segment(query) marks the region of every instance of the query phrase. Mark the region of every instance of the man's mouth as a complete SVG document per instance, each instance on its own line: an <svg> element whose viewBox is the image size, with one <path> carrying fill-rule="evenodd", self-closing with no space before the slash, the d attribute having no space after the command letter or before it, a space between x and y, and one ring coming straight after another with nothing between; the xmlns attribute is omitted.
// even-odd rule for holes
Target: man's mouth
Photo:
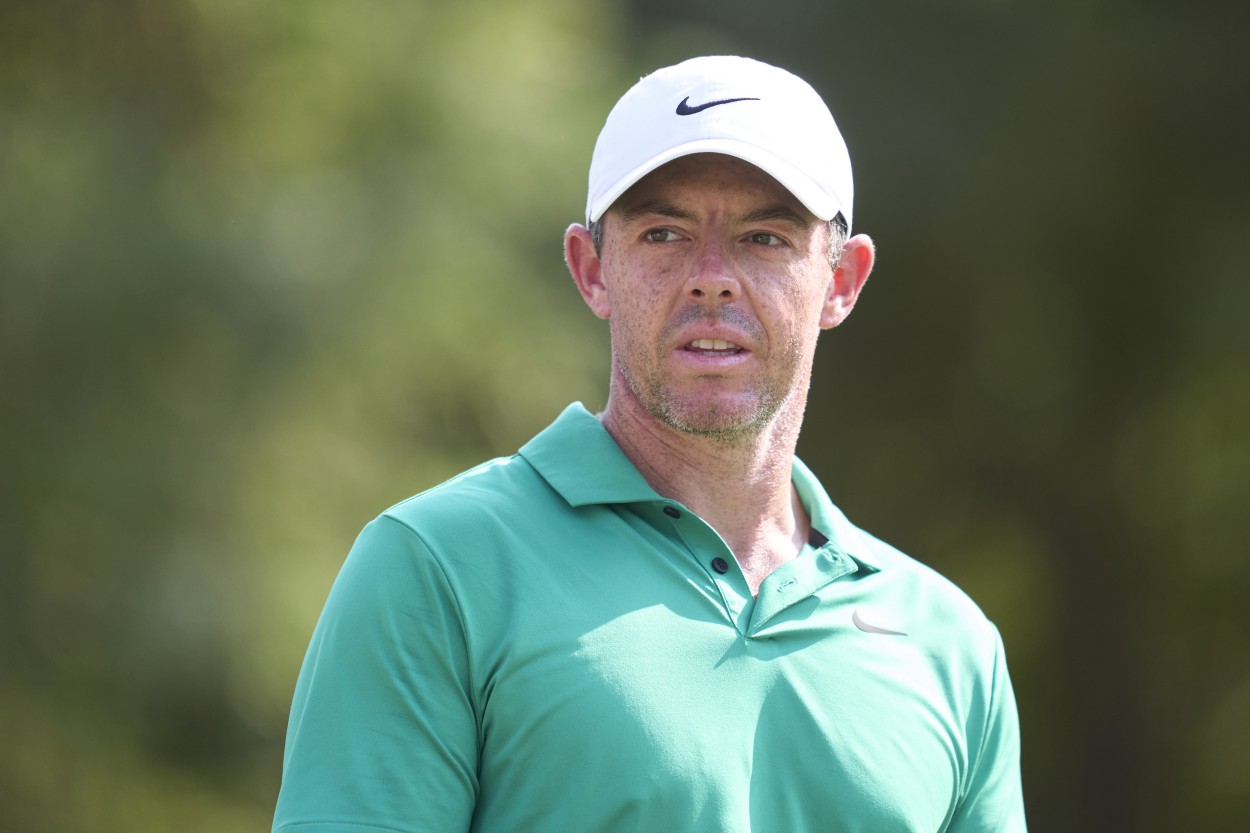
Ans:
<svg viewBox="0 0 1250 833"><path fill-rule="evenodd" d="M732 355L742 352L742 348L726 340L701 338L694 340L686 345L685 349L700 355L714 357Z"/></svg>

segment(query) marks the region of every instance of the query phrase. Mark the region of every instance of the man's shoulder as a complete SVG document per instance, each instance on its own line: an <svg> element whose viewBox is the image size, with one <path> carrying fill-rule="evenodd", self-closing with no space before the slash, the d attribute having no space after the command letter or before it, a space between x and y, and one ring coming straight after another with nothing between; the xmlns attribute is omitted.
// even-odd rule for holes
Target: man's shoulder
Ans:
<svg viewBox="0 0 1250 833"><path fill-rule="evenodd" d="M965 642L968 633L980 635L976 641L995 639L995 629L977 603L953 581L920 558L915 557L858 526L834 503L812 470L795 457L793 468L794 483L818 528L865 568L868 579L864 587L874 605L880 605L883 618L896 613L898 622L909 618L928 632L956 637Z"/></svg>
<svg viewBox="0 0 1250 833"><path fill-rule="evenodd" d="M567 504L520 455L490 460L388 507L365 525L357 536L341 568L326 609L357 618L363 609L403 606L424 593L446 592L456 599L454 606L477 615L503 602L502 593L515 593L533 564L561 555L559 526L571 511Z"/></svg>
<svg viewBox="0 0 1250 833"><path fill-rule="evenodd" d="M491 517L530 513L550 508L553 500L559 497L529 463L519 454L488 460L387 508L381 515L411 527L425 527L432 523L480 523Z"/></svg>
<svg viewBox="0 0 1250 833"><path fill-rule="evenodd" d="M959 635L964 639L971 635L986 648L996 637L995 628L981 607L959 584L926 562L905 552L856 526L856 539L879 569L877 577L883 587L884 595L900 607L910 611L915 620L915 626L927 628L931 634Z"/></svg>

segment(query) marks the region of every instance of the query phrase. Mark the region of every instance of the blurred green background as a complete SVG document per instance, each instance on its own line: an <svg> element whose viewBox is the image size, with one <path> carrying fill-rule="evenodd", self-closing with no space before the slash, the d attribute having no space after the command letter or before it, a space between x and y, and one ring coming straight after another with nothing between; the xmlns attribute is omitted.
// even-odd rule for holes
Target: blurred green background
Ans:
<svg viewBox="0 0 1250 833"><path fill-rule="evenodd" d="M1242 831L1250 814L1250 568L1245 519L1250 499L1250 246L1247 3L1186 7L1153 1L894 0L758 4L728 0L504 0L257 3L240 0L9 1L0 6L0 831L267 831L279 782L285 721L299 662L328 588L357 530L382 508L487 457L511 452L575 398L602 407L608 378L606 329L583 308L561 265L560 233L581 216L591 144L610 105L641 73L698 53L743 53L784 65L812 81L837 113L857 166L856 227L877 239L880 263L853 318L823 341L801 452L851 518L957 580L1002 628L1022 713L1026 796L1033 831Z"/></svg>

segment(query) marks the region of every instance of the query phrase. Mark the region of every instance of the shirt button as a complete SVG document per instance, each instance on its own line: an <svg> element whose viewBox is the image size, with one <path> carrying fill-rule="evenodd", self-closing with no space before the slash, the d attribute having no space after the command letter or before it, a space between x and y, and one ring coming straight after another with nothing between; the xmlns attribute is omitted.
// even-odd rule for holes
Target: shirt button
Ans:
<svg viewBox="0 0 1250 833"><path fill-rule="evenodd" d="M717 557L712 560L711 564L713 568L717 573L724 574L728 572L729 568L728 564L724 558Z"/></svg>
<svg viewBox="0 0 1250 833"><path fill-rule="evenodd" d="M669 505L663 507L663 512L670 517L675 519L680 517L681 515L680 511L674 507Z"/></svg>

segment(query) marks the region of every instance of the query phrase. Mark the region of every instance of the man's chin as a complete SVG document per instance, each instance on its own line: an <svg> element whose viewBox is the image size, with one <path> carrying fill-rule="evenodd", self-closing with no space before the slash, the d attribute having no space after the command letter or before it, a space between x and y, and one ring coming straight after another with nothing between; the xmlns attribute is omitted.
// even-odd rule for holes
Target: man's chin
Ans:
<svg viewBox="0 0 1250 833"><path fill-rule="evenodd" d="M702 403L698 405L679 404L668 402L651 411L653 415L671 428L682 433L720 442L736 444L752 441L762 433L776 412L776 408L765 408L755 404Z"/></svg>

